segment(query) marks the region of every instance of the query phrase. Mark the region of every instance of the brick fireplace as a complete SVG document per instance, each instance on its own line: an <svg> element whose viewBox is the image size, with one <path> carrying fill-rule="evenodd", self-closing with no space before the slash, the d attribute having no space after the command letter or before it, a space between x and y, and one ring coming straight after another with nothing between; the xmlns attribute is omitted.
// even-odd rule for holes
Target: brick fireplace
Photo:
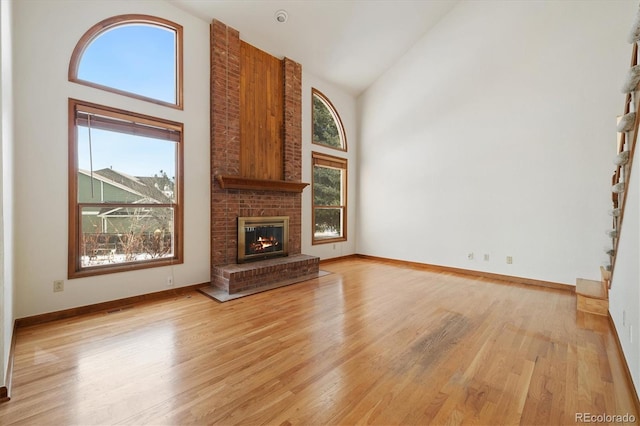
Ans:
<svg viewBox="0 0 640 426"><path fill-rule="evenodd" d="M266 60L276 64L281 71L282 91L273 95L282 105L282 117L277 129L271 132L275 139L253 137L255 129L244 127L254 119L244 120L247 91L241 85L253 76L247 77L247 69L241 69L247 49L255 49L240 40L238 31L215 19L211 26L211 270L211 286L233 293L264 285L270 285L279 280L288 280L318 272L318 258L301 254L301 203L302 191L306 184L302 183L302 136L301 132L302 72L301 65L287 58L281 60L268 56ZM238 243L237 225L238 217L262 217L287 216L289 221L288 244L288 256L240 265L237 263ZM262 158L275 152L278 157L274 160L265 157L265 162L270 161L261 171ZM270 144L264 148L254 144ZM241 140L241 135L253 145ZM257 55L268 55L258 50ZM255 76L258 83L262 76Z"/></svg>

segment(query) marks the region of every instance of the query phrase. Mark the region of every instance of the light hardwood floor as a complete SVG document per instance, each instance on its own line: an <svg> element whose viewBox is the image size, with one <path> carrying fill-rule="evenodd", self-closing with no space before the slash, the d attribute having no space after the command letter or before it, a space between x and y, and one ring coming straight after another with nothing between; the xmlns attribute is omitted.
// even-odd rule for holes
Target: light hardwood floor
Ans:
<svg viewBox="0 0 640 426"><path fill-rule="evenodd" d="M0 424L64 425L69 424L248 424L300 425L319 424L534 424L538 425L575 424L576 413L638 416L612 332L606 318L577 313L574 293L408 268L365 259L352 259L324 264L321 269L333 272L323 277L221 304L197 292L164 300L148 302L115 312L93 314L18 329L11 402L0 404Z"/></svg>

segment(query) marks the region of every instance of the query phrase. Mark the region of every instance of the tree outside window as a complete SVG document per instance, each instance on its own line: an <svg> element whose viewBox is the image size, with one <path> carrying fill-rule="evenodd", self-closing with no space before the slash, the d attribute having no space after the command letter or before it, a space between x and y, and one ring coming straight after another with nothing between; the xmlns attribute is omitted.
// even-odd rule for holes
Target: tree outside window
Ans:
<svg viewBox="0 0 640 426"><path fill-rule="evenodd" d="M333 242L346 240L346 191L347 169L347 160L342 158L330 156L313 151L312 155L313 161L313 220L314 226L313 243Z"/></svg>
<svg viewBox="0 0 640 426"><path fill-rule="evenodd" d="M312 213L313 219L313 234L312 243L316 244L347 240L346 227L347 196L346 192L347 184L347 159L312 151L313 181L312 185L313 197ZM333 105L326 96L316 89L312 87L312 143L342 151L347 151L345 132L339 116Z"/></svg>
<svg viewBox="0 0 640 426"><path fill-rule="evenodd" d="M312 143L322 145L339 150L346 151L346 139L341 121L339 116L329 99L316 89L312 89L312 120L313 128Z"/></svg>

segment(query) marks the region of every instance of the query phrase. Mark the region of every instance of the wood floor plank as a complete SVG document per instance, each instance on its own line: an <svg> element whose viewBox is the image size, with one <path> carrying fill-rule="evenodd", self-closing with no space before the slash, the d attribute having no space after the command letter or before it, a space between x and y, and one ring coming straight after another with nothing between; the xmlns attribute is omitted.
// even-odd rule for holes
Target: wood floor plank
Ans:
<svg viewBox="0 0 640 426"><path fill-rule="evenodd" d="M456 274L429 271L367 259L350 258L323 265L330 275L220 304L194 291L184 295L17 329L11 402L0 404L0 425L67 424L173 425L178 424L258 424L279 425L338 424L416 425L435 424L574 424L576 413L630 414L638 418L633 394L608 319L576 311L576 297L572 293Z"/></svg>

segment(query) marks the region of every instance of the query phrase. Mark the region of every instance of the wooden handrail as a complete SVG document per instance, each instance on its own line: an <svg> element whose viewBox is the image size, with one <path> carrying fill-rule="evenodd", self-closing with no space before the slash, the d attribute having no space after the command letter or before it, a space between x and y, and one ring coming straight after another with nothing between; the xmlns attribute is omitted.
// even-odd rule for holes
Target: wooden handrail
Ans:
<svg viewBox="0 0 640 426"><path fill-rule="evenodd" d="M632 131L621 133L617 143L617 155L626 150L629 150L629 161L625 164L616 166L612 184L620 183L624 179L628 183L629 178L632 168L638 133L640 113L637 113ZM614 208L620 208L620 213L618 217L614 216L612 221L614 229L618 230L618 235L615 239L614 247L614 251L611 257L611 265L608 283L609 289L612 285L620 238L620 233L626 208L626 202L629 189L629 185L625 184L624 191L620 194L615 194L613 198L614 202ZM624 114L631 112L631 103L635 103L633 110L637 112L640 105L640 91L637 86L633 94L627 93L625 97ZM638 65L638 42L633 43L630 67Z"/></svg>

